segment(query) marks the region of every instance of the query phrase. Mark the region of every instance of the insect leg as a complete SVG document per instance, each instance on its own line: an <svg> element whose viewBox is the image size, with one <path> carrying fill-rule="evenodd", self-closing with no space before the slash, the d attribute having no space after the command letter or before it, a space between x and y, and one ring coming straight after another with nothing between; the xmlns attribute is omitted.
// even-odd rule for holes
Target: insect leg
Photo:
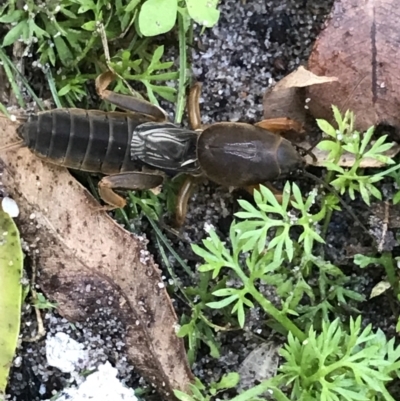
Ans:
<svg viewBox="0 0 400 401"><path fill-rule="evenodd" d="M135 98L136 97L116 93L107 89L108 85L112 82L115 77L111 71L104 72L96 78L96 90L100 98L109 102L125 110L145 114L153 117L157 121L163 121L167 120L167 115L163 109L144 100Z"/></svg>
<svg viewBox="0 0 400 401"><path fill-rule="evenodd" d="M201 117L199 104L199 100L202 86L201 83L197 82L191 87L188 98L187 108L188 118L190 126L193 130L201 129Z"/></svg>
<svg viewBox="0 0 400 401"><path fill-rule="evenodd" d="M265 119L259 122L254 125L267 130L273 133L279 134L279 133L287 131L295 131L300 133L304 132L303 128L303 124L297 121L284 117L280 118Z"/></svg>
<svg viewBox="0 0 400 401"><path fill-rule="evenodd" d="M156 188L163 183L163 176L154 173L134 172L125 172L104 177L99 183L98 186L99 194L102 200L109 205L115 208L123 208L126 204L126 200L113 191L116 190L143 190Z"/></svg>
<svg viewBox="0 0 400 401"><path fill-rule="evenodd" d="M192 130L202 130L206 129L209 125L203 125L201 122L201 116L199 103L202 85L199 81L191 87L188 98L187 107L188 118L190 126Z"/></svg>
<svg viewBox="0 0 400 401"><path fill-rule="evenodd" d="M199 181L199 177L188 176L183 183L178 194L175 212L175 224L176 228L180 228L183 224L185 220L187 212L189 200L195 188Z"/></svg>

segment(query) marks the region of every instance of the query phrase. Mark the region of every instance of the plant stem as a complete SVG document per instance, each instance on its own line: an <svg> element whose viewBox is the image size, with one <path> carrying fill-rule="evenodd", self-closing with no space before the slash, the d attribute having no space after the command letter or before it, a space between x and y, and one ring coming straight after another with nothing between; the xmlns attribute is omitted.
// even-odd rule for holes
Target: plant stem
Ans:
<svg viewBox="0 0 400 401"><path fill-rule="evenodd" d="M12 93L14 94L16 99L18 103L21 108L25 108L26 106L21 92L16 81L16 76L12 73L10 64L12 64L12 62L4 52L0 49L0 59L2 63L4 71L12 89Z"/></svg>
<svg viewBox="0 0 400 401"><path fill-rule="evenodd" d="M331 220L333 211L332 209L328 209L326 213L322 229L322 238L325 240L328 229L329 224Z"/></svg>
<svg viewBox="0 0 400 401"><path fill-rule="evenodd" d="M54 102L57 107L58 108L62 108L62 104L59 98L55 84L54 79L52 75L51 69L48 69L46 73L46 76L50 90L52 94Z"/></svg>
<svg viewBox="0 0 400 401"><path fill-rule="evenodd" d="M186 73L187 71L187 57L186 50L187 52L186 43L186 33L183 15L178 12L178 16L179 42L179 86L177 98L177 103L175 117L175 123L179 125L182 121L185 104L185 92L187 77Z"/></svg>
<svg viewBox="0 0 400 401"><path fill-rule="evenodd" d="M400 169L400 164L396 164L396 165L380 173L375 174L374 177L384 177L384 176L389 174L399 169Z"/></svg>
<svg viewBox="0 0 400 401"><path fill-rule="evenodd" d="M329 224L331 220L333 211L332 209L328 209L326 214L322 230L322 238L325 240L328 229ZM329 185L333 178L334 173L333 171L329 171L326 176L325 178L325 182ZM336 159L338 160L340 157Z"/></svg>
<svg viewBox="0 0 400 401"><path fill-rule="evenodd" d="M194 277L194 273L193 272L190 268L175 251L172 246L168 242L166 237L164 236L159 228L152 218L148 216L146 216L152 226L153 230L155 231L157 236L161 241L171 253L174 258L180 263L182 267L189 276L193 278Z"/></svg>
<svg viewBox="0 0 400 401"><path fill-rule="evenodd" d="M37 96L30 85L29 84L27 80L18 69L15 65L11 63L10 66L15 72L15 73L19 75L19 78L27 91L33 99L40 109L41 111L45 110L44 104L43 103Z"/></svg>
<svg viewBox="0 0 400 401"><path fill-rule="evenodd" d="M264 310L266 312L284 327L287 331L291 332L293 336L297 337L301 342L305 341L307 337L305 333L296 326L287 316L283 314L276 308L272 304L272 303L259 293L252 283L248 282L249 291L254 298L260 305Z"/></svg>
<svg viewBox="0 0 400 401"><path fill-rule="evenodd" d="M98 37L94 35L92 35L87 43L85 47L82 51L74 61L69 67L70 71L71 70L77 67L78 64L86 57L88 52L94 47L95 41L96 41Z"/></svg>
<svg viewBox="0 0 400 401"><path fill-rule="evenodd" d="M396 296L398 295L399 291L399 285L397 275L396 277L395 267L393 263L393 257L391 253L392 252L383 252L381 258L381 262L385 269L388 280Z"/></svg>

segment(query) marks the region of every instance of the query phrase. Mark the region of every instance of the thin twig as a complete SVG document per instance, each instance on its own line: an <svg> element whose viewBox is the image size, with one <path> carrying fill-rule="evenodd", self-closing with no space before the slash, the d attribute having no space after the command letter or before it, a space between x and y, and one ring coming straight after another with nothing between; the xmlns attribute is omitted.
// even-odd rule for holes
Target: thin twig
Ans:
<svg viewBox="0 0 400 401"><path fill-rule="evenodd" d="M190 268L182 259L173 248L163 234L155 222L151 217L147 216L146 216L152 226L153 229L158 237L163 243L166 247L171 253L174 258L180 263L182 267L189 276L193 278L194 274Z"/></svg>
<svg viewBox="0 0 400 401"><path fill-rule="evenodd" d="M375 242L375 239L369 231L365 226L346 203L340 196L338 192L329 184L326 183L326 182L312 174L306 171L303 171L304 175L314 180L336 196L340 203L348 213L367 235L369 235Z"/></svg>
<svg viewBox="0 0 400 401"><path fill-rule="evenodd" d="M383 251L384 246L387 233L388 229L389 221L389 202L385 201L384 204L384 216L382 228L381 238L378 245L378 251L381 252Z"/></svg>
<svg viewBox="0 0 400 401"><path fill-rule="evenodd" d="M46 76L49 87L53 97L53 99L58 109L63 107L59 97L57 91L53 76L52 75L50 67L46 72Z"/></svg>
<svg viewBox="0 0 400 401"><path fill-rule="evenodd" d="M125 79L119 74L115 71L111 64L111 61L109 49L106 33L104 25L101 22L98 27L104 52L107 68L124 83L130 92L132 96L136 98L143 99L143 97L133 89Z"/></svg>
<svg viewBox="0 0 400 401"><path fill-rule="evenodd" d="M179 42L179 84L175 117L175 124L181 124L183 117L186 99L185 93L186 89L187 75L187 52L186 37L186 33L183 16L179 12L178 15Z"/></svg>
<svg viewBox="0 0 400 401"><path fill-rule="evenodd" d="M46 332L43 322L40 309L35 304L38 299L37 293L35 288L36 282L37 265L36 260L33 256L31 266L32 269L31 286L32 299L37 321L37 333L35 336L28 338L22 338L22 341L27 342L38 342L41 338L45 336Z"/></svg>

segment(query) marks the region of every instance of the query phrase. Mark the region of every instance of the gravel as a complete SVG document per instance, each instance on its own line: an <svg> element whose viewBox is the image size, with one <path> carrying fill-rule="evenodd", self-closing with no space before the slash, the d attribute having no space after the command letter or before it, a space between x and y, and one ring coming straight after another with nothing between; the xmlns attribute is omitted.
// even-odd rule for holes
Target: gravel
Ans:
<svg viewBox="0 0 400 401"><path fill-rule="evenodd" d="M197 39L204 51L193 51L193 72L196 78L204 83L202 109L204 123L220 121L240 121L251 122L262 118L262 98L266 89L292 71L299 65L306 62L316 35L320 30L333 1L302 1L296 0L278 1L248 1L244 6L241 1L229 0L221 3L221 17L218 25Z"/></svg>
<svg viewBox="0 0 400 401"><path fill-rule="evenodd" d="M292 0L255 1L224 0L220 4L221 16L218 26L195 38L195 47L192 53L194 77L203 83L201 106L203 123L222 121L238 121L253 122L262 119L262 99L265 89L307 60L312 45L334 1L312 0L308 1ZM146 383L134 373L133 367L127 360L124 351L124 333L117 321L113 321L105 311L98 311L88 323L72 325L54 313L46 313L44 320L48 333L65 332L91 350L92 366L98 366L108 360L118 369L119 375L129 386L146 388ZM191 251L190 244L197 243L206 236L208 228L215 227L222 238L227 236L232 216L237 207L236 198L245 194L231 194L226 189L205 183L192 198L182 241L171 237L177 252L184 257L194 269L197 260ZM46 361L45 338L38 342L22 344L19 348L11 376L10 387L10 399L17 401L27 400L32 401L47 399L71 384L69 375L49 366ZM250 314L247 329L242 334L218 332L215 337L221 344L221 357L217 360L209 356L209 351L205 349L204 355L199 357L194 367L194 372L204 383L219 379L223 373L237 369L248 353L260 343L256 335L266 336L264 318L257 307ZM33 311L29 308L24 312L23 335L31 335L36 326ZM178 314L182 313L182 302L176 301Z"/></svg>

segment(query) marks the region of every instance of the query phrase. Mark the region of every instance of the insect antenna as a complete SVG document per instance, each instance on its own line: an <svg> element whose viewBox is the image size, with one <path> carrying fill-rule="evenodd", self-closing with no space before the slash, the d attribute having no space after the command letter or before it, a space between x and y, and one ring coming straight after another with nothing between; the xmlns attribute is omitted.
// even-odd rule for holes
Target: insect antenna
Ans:
<svg viewBox="0 0 400 401"><path fill-rule="evenodd" d="M299 145L296 145L296 147L297 149L302 151L302 157L305 157L303 156L308 155L313 159L314 163L316 163L318 161L317 158L312 151L315 146L310 147L312 148L307 149Z"/></svg>
<svg viewBox="0 0 400 401"><path fill-rule="evenodd" d="M355 214L351 209L349 205L344 201L336 190L330 185L324 181L320 178L304 170L303 171L304 175L309 178L313 180L322 186L328 191L337 197L337 198L341 204L347 212L359 225L362 229L364 231L375 241L375 239L365 226Z"/></svg>

